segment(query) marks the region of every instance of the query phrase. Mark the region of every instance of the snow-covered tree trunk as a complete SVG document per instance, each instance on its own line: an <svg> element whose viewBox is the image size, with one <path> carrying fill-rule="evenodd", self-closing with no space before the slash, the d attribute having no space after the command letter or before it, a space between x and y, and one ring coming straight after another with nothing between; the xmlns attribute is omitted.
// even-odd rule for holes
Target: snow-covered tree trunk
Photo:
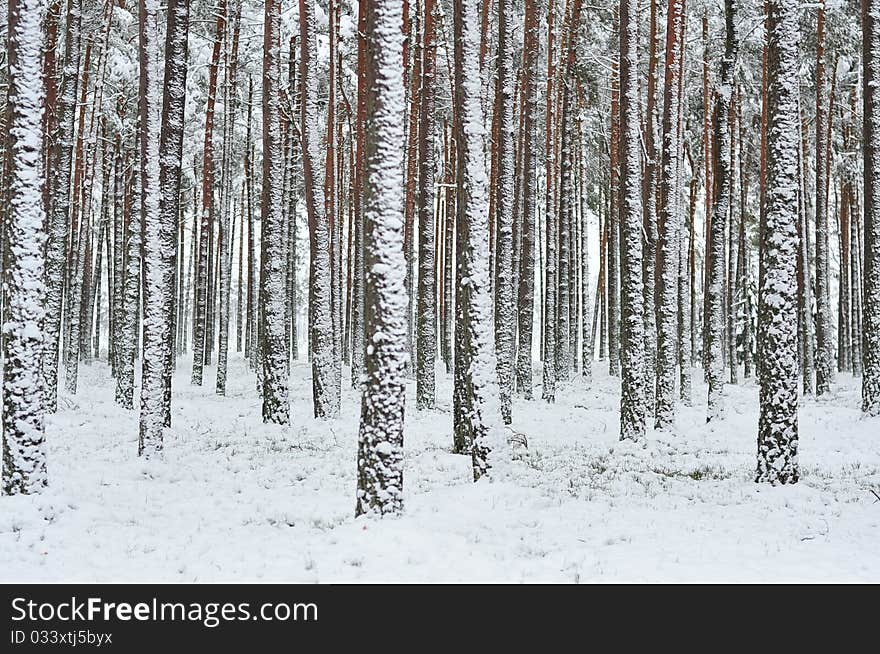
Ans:
<svg viewBox="0 0 880 654"><path fill-rule="evenodd" d="M39 493L47 484L46 457L44 446L44 382L41 366L44 343L43 323L44 319L45 220L42 133L45 92L41 73L42 21L46 11L45 0L9 0L7 25L9 141L9 209L4 231L3 280L5 299L3 328L3 388L2 491L7 495Z"/></svg>
<svg viewBox="0 0 880 654"><path fill-rule="evenodd" d="M658 15L658 0L650 0L649 42L648 47L649 52L644 144L646 161L643 180L644 240L643 265L643 280L645 335L645 402L649 416L654 413L657 401L656 390L659 371L657 366L658 346L658 302L656 297L657 275L660 264L657 250L659 237L657 198L662 149L662 144L658 149L658 142L661 136L660 125L657 119L660 89L660 71ZM672 0L667 9L667 19L674 14L674 7L681 4L683 0ZM667 42L667 59L670 48ZM667 30L667 40L671 36Z"/></svg>
<svg viewBox="0 0 880 654"><path fill-rule="evenodd" d="M353 193L353 255L352 270L351 345L352 349L351 370L351 388L360 388L360 378L363 368L364 342L364 309L363 220L362 201L364 146L364 131L366 92L365 49L364 37L366 14L366 0L359 0L358 9L357 52L357 94L355 139L356 147Z"/></svg>
<svg viewBox="0 0 880 654"><path fill-rule="evenodd" d="M798 482L798 444L797 411L798 400L797 311L798 178L798 62L799 34L798 7L786 0L767 0L768 61L768 118L765 203L765 224L761 234L763 261L761 275L759 356L760 362L760 408L756 481L777 484Z"/></svg>
<svg viewBox="0 0 880 654"><path fill-rule="evenodd" d="M435 203L435 177L436 171L434 142L435 122L436 24L439 14L434 0L426 0L424 10L424 38L421 89L419 112L418 170L418 213L419 235L418 290L417 296L416 317L417 360L416 365L417 409L433 408L435 401L435 366L437 346L436 303L437 294L435 249L436 241L434 209Z"/></svg>
<svg viewBox="0 0 880 654"><path fill-rule="evenodd" d="M523 60L524 76L524 112L521 118L523 129L522 202L520 265L518 280L518 344L516 368L516 384L518 392L527 399L532 398L532 360L534 311L535 247L536 224L535 215L536 193L536 138L538 67L538 2L525 3Z"/></svg>
<svg viewBox="0 0 880 654"><path fill-rule="evenodd" d="M729 215L732 192L731 147L730 121L733 80L737 56L736 11L733 0L725 0L725 48L717 90L713 120L713 148L714 190L712 196L712 213L709 237L707 292L706 306L708 327L707 332L707 365L708 397L707 422L719 419L723 416L724 351L724 312L725 228Z"/></svg>
<svg viewBox="0 0 880 654"><path fill-rule="evenodd" d="M143 350L140 425L138 454L147 458L161 455L163 446L164 408L164 366L170 341L170 317L166 313L165 293L168 278L168 258L160 207L160 109L158 0L139 0L139 51L140 55L139 110L139 137L141 189L141 217L143 233Z"/></svg>
<svg viewBox="0 0 880 654"><path fill-rule="evenodd" d="M134 389L134 363L137 347L137 340L139 308L139 293L141 285L141 251L142 237L140 207L141 186L140 181L140 167L135 165L127 183L128 189L124 212L127 218L125 245L126 254L123 287L123 296L119 319L119 341L117 345L118 364L115 398L116 402L125 409L133 409Z"/></svg>
<svg viewBox="0 0 880 654"><path fill-rule="evenodd" d="M236 77L241 18L241 3L236 1L232 18L232 43L230 52L226 55L226 71L224 87L224 116L222 188L218 254L219 264L219 316L217 370L215 386L217 394L225 396L228 367L229 331L232 266L232 255L234 247L234 212L232 169L232 141L235 131L235 120L237 112L237 82ZM286 301L286 284L285 291L282 295ZM285 245L287 239L280 239Z"/></svg>
<svg viewBox="0 0 880 654"><path fill-rule="evenodd" d="M163 424L169 427L171 423L171 380L173 368L172 326L175 314L175 293L179 275L175 269L179 258L177 250L180 218L180 182L183 151L183 137L185 116L189 21L189 0L169 0L167 4L167 15L161 132L159 149L160 163L160 199L162 263L163 329L169 330L162 338L166 349L163 373ZM182 317L178 317L176 322L182 322Z"/></svg>
<svg viewBox="0 0 880 654"><path fill-rule="evenodd" d="M367 80L364 174L363 183L365 295L365 337L364 370L358 452L358 482L356 515L367 513L385 514L402 512L403 507L403 441L406 361L408 357L406 338L407 289L405 284L404 227L404 190L401 179L405 112L401 61L403 41L400 29L402 14L399 0L373 0L367 6L365 32L365 65Z"/></svg>
<svg viewBox="0 0 880 654"><path fill-rule="evenodd" d="M312 361L314 413L316 417L333 418L338 415L340 406L339 390L336 384L335 341L337 336L333 333L331 264L330 257L330 233L325 209L323 185L317 176L319 169L319 151L321 140L317 109L318 93L316 50L315 0L300 0L300 76L302 85L301 132L303 147L303 172L310 237L310 279L309 326Z"/></svg>
<svg viewBox="0 0 880 654"><path fill-rule="evenodd" d="M863 344L862 411L868 416L880 416L880 0L864 0L862 7L863 45L863 71L862 80L864 132L863 137L864 164L864 232L863 245L864 251L862 325Z"/></svg>
<svg viewBox="0 0 880 654"><path fill-rule="evenodd" d="M828 95L826 87L825 62L825 7L824 2L819 6L817 28L816 96L816 151L815 216L816 242L815 246L816 276L816 392L818 397L828 392L834 377L833 337L831 319L828 207L828 184L829 164L827 156L828 144L828 133L825 127L828 120Z"/></svg>
<svg viewBox="0 0 880 654"><path fill-rule="evenodd" d="M208 76L208 86L206 107L202 175L202 193L200 225L196 271L193 331L193 364L191 381L192 385L202 385L204 367L210 359L210 303L211 251L214 217L214 166L213 137L220 54L226 27L226 0L220 0L217 12L216 28Z"/></svg>
<svg viewBox="0 0 880 654"><path fill-rule="evenodd" d="M286 259L285 226L282 211L282 171L280 92L280 3L276 0L268 0L265 4L263 49L262 133L263 143L263 173L261 203L262 239L262 269L260 275L260 302L262 317L261 347L263 378L263 395L262 414L264 422L289 424L287 337L284 322L286 307L286 284L284 266Z"/></svg>
<svg viewBox="0 0 880 654"><path fill-rule="evenodd" d="M666 52L660 175L660 213L658 222L660 243L658 261L659 267L658 296L656 404L655 428L666 429L673 425L675 414L675 378L677 359L679 307L678 297L679 287L679 260L681 256L681 223L677 206L677 180L680 167L678 133L680 70L683 46L679 38L684 17L684 0L672 0L669 4L667 20Z"/></svg>
<svg viewBox="0 0 880 654"><path fill-rule="evenodd" d="M65 45L62 78L58 96L57 113L58 132L52 143L52 151L49 156L51 175L48 181L50 188L49 194L48 239L46 249L46 318L45 322L46 348L43 360L44 391L47 411L54 412L57 407L57 393L63 295L64 296L66 252L70 205L71 162L74 144L75 115L80 53L81 0L68 0L66 14Z"/></svg>
<svg viewBox="0 0 880 654"><path fill-rule="evenodd" d="M516 314L514 290L513 232L514 210L514 143L515 135L514 110L514 17L512 0L499 0L498 5L498 75L496 92L500 110L497 147L498 159L496 182L496 242L494 262L495 270L495 340L498 379L503 419L508 425L511 421Z"/></svg>
<svg viewBox="0 0 880 654"><path fill-rule="evenodd" d="M555 87L556 74L554 65L555 47L554 17L555 13L555 0L548 0L548 9L547 84L545 98L545 210L544 218L545 230L544 287L543 323L544 334L543 341L542 397L547 402L555 402L556 373L557 299L557 238L558 234L555 195L554 191L556 171L556 148L553 138L556 121L554 117Z"/></svg>
<svg viewBox="0 0 880 654"><path fill-rule="evenodd" d="M642 270L642 225L643 221L639 111L638 54L638 0L620 0L620 188L621 290L621 389L620 440L640 440L645 434L646 410L645 404L643 291Z"/></svg>
<svg viewBox="0 0 880 654"><path fill-rule="evenodd" d="M478 8L476 0L454 0L455 54L455 112L459 118L457 135L459 203L457 210L457 238L458 279L455 366L456 370L454 400L458 405L456 413L464 423L463 433L472 454L474 477L478 479L505 459L496 373L496 362L492 335L493 311L489 280L489 239L485 165L483 153L484 124L480 99Z"/></svg>
<svg viewBox="0 0 880 654"><path fill-rule="evenodd" d="M620 200L621 190L620 175L620 132L621 128L620 113L620 60L616 58L612 63L611 82L611 117L609 158L610 174L610 186L608 200L606 256L606 291L605 298L607 351L609 362L609 374L619 377L621 361L620 347L621 329L620 305L622 292L621 285ZM620 32L619 23L619 5L616 10L615 33Z"/></svg>

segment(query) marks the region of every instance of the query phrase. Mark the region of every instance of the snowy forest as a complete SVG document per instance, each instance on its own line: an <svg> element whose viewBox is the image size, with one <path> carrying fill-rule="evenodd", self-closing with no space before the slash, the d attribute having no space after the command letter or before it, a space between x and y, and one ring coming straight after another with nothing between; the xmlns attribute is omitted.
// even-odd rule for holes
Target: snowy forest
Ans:
<svg viewBox="0 0 880 654"><path fill-rule="evenodd" d="M880 579L877 506L880 484L880 0L88 0L1 0L9 10L0 60L0 167L2 386L1 576L8 580L481 580L502 581Z"/></svg>

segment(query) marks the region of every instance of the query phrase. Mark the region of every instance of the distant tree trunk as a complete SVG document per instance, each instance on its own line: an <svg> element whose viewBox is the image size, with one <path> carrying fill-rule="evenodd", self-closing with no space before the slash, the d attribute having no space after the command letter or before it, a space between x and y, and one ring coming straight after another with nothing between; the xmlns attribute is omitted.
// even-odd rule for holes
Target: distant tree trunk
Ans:
<svg viewBox="0 0 880 654"><path fill-rule="evenodd" d="M203 368L209 360L210 345L209 306L210 301L211 251L214 211L214 173L213 136L220 55L226 27L226 0L220 0L217 15L216 29L209 69L209 74L205 126L202 177L202 200L198 249L194 313L192 385L202 385L203 377Z"/></svg>
<svg viewBox="0 0 880 654"><path fill-rule="evenodd" d="M365 50L366 0L359 0L357 40L357 73L356 132L353 136L356 141L356 156L354 165L353 206L354 213L353 220L354 224L352 277L351 342L352 351L351 372L351 388L359 388L363 369L364 343L364 300L363 296L365 271L363 261L364 240L363 235L363 212L362 208L364 153L364 124L365 120L367 84L365 65Z"/></svg>
<svg viewBox="0 0 880 654"><path fill-rule="evenodd" d="M457 209L457 253L459 289L456 296L457 310L454 401L457 405L453 414L465 424L456 424L456 431L462 434L472 455L474 478L478 479L503 461L503 436L499 438L501 417L495 369L496 363L492 335L492 303L489 288L488 223L482 135L479 126L483 125L479 81L477 3L473 0L454 0L455 54L455 113L459 117L457 134L459 203Z"/></svg>
<svg viewBox="0 0 880 654"><path fill-rule="evenodd" d="M142 238L140 204L141 191L139 166L135 165L127 183L128 189L124 206L124 221L127 227L125 238L125 265L123 285L123 297L121 305L119 331L119 342L117 346L118 363L117 380L115 395L116 403L126 409L133 409L134 387L134 360L137 352L138 300L141 283L141 252Z"/></svg>
<svg viewBox="0 0 880 654"><path fill-rule="evenodd" d="M536 190L536 139L538 64L538 2L525 2L523 59L524 77L524 112L521 118L523 126L522 205L520 263L518 279L518 346L516 368L516 384L518 392L527 399L532 399L532 370L534 307L535 249L536 222L535 218Z"/></svg>
<svg viewBox="0 0 880 654"><path fill-rule="evenodd" d="M802 378L804 394L812 394L814 390L813 380L814 376L813 326L812 301L812 287L810 271L810 253L811 249L806 208L806 194L803 190L804 185L805 170L803 140L799 139L798 173L801 181L799 185L798 240L799 322L802 326L803 342ZM799 111L799 129L802 124Z"/></svg>
<svg viewBox="0 0 880 654"><path fill-rule="evenodd" d="M759 328L763 333L759 338L760 380L760 408L756 481L777 484L796 483L798 479L797 376L797 322L796 283L798 224L796 197L798 186L797 174L798 142L798 75L799 7L786 0L768 0L768 90L767 175L765 225L761 237L763 260L761 275L760 319Z"/></svg>
<svg viewBox="0 0 880 654"><path fill-rule="evenodd" d="M424 15L424 43L419 117L418 160L419 164L418 187L419 257L416 317L417 358L416 365L417 409L432 409L435 403L436 317L435 307L437 295L435 250L436 240L434 211L435 199L434 189L436 168L434 155L435 117L436 25L439 14L434 0L425 0Z"/></svg>
<svg viewBox="0 0 880 654"><path fill-rule="evenodd" d="M58 134L53 140L49 160L50 178L47 254L46 259L46 312L45 331L47 347L43 360L44 391L47 412L55 412L57 408L57 390L62 311L65 281L66 245L69 226L71 165L73 151L80 47L81 0L68 0L66 14L65 45L62 75L58 98L57 113Z"/></svg>
<svg viewBox="0 0 880 654"><path fill-rule="evenodd" d="M880 143L880 59L877 55L880 50L880 0L863 0L862 7L863 41L863 66L862 85L864 130L863 141L864 163L863 177L864 181L864 249L862 327L863 342L862 411L867 416L880 416L880 160Z"/></svg>
<svg viewBox="0 0 880 654"><path fill-rule="evenodd" d="M638 0L620 0L620 185L619 218L621 246L621 380L620 439L639 441L644 437L646 422L644 360L644 335L642 257L642 231L643 213L641 199L641 182L639 122L638 53Z"/></svg>
<svg viewBox="0 0 880 654"><path fill-rule="evenodd" d="M323 186L317 178L320 140L317 110L318 88L316 51L315 0L300 0L300 75L302 82L301 136L303 145L303 172L310 236L310 315L309 326L312 362L314 415L321 418L334 418L339 414L340 399L335 380L335 335L332 329L332 291L329 225L325 211Z"/></svg>
<svg viewBox="0 0 880 654"><path fill-rule="evenodd" d="M611 85L611 133L609 154L610 172L610 189L608 199L606 258L606 281L605 309L607 313L607 352L609 360L609 375L620 376L620 351L621 319L620 315L621 287L621 254L619 208L620 190L620 132L621 128L620 113L620 61L616 59L612 62ZM620 31L619 27L615 24L614 34ZM620 22L618 17L615 23Z"/></svg>
<svg viewBox="0 0 880 654"><path fill-rule="evenodd" d="M229 328L232 264L232 255L234 248L234 226L230 229L230 221L234 206L231 169L232 149L231 143L235 130L235 119L237 112L236 94L237 84L236 75L239 38L240 32L241 2L236 2L233 19L231 52L227 56L224 94L223 181L218 248L219 270L219 318L217 372L215 389L218 395L226 395L229 339Z"/></svg>
<svg viewBox="0 0 880 654"><path fill-rule="evenodd" d="M816 173L815 196L816 250L816 301L817 315L816 334L817 340L816 363L816 395L820 396L829 392L834 377L833 362L833 338L831 317L828 217L828 200L827 196L829 164L827 157L828 143L828 133L825 127L828 120L828 100L825 75L825 8L823 3L819 6L817 29L816 95L816 146L815 164Z"/></svg>
<svg viewBox="0 0 880 654"><path fill-rule="evenodd" d="M555 47L554 17L555 11L555 0L548 0L548 13L547 80L545 120L545 247L543 320L544 336L542 341L544 349L542 383L542 399L550 403L555 402L556 372L557 292L557 219L554 193L556 169L556 152L553 129L555 125L554 102L556 94L554 87L556 73L554 65Z"/></svg>
<svg viewBox="0 0 880 654"><path fill-rule="evenodd" d="M659 149L660 128L657 118L660 87L660 72L658 16L658 0L650 0L649 54L646 109L644 134L646 159L642 190L644 215L643 290L644 295L645 349L645 404L649 415L654 414L657 402L658 348L658 320L659 298L655 298L657 282L657 274L660 263L657 250L658 234L658 211L657 202L662 143ZM675 13L675 9L683 7L683 0L672 0L667 6L667 23ZM667 41L671 37L677 41L677 33L670 35L667 27ZM667 60L670 49L667 43Z"/></svg>
<svg viewBox="0 0 880 654"><path fill-rule="evenodd" d="M514 18L512 0L501 0L498 4L498 72L496 98L500 108L497 149L496 212L495 278L495 343L502 416L506 425L511 422L516 314L514 290L513 234L514 208L514 144L515 134L514 111Z"/></svg>
<svg viewBox="0 0 880 654"><path fill-rule="evenodd" d="M723 335L724 317L723 313L724 293L725 228L730 210L732 191L730 114L733 89L733 78L737 55L736 14L733 0L725 0L725 51L721 66L721 73L716 98L713 125L713 150L714 186L708 257L709 270L707 291L708 351L708 399L707 422L720 419L724 411L723 403L724 367L723 355L724 343Z"/></svg>
<svg viewBox="0 0 880 654"><path fill-rule="evenodd" d="M2 488L5 495L37 494L48 484L44 444L44 412L43 379L40 366L44 345L43 322L44 318L45 218L42 139L42 129L45 93L41 72L42 26L45 0L9 0L7 25L9 140L8 214L4 228L3 285L6 296L3 327L3 389Z"/></svg>
<svg viewBox="0 0 880 654"><path fill-rule="evenodd" d="M365 65L367 84L363 191L365 280L365 338L364 371L367 380L363 385L358 450L358 481L356 515L401 513L403 506L403 439L405 388L407 295L403 244L404 220L404 192L400 180L403 163L401 144L404 137L404 92L401 66L402 36L398 28L403 16L398 0L373 0L367 5L365 31Z"/></svg>
<svg viewBox="0 0 880 654"><path fill-rule="evenodd" d="M275 0L266 0L264 22L262 114L263 118L263 177L261 201L262 237L261 241L262 257L260 280L260 302L262 313L261 349L263 376L263 421L279 424L289 424L289 415L287 351L287 334L284 328L284 319L286 307L284 263L286 259L285 229L282 211L282 185L281 116L279 103L280 87L280 4Z"/></svg>
<svg viewBox="0 0 880 654"><path fill-rule="evenodd" d="M679 262L681 255L681 226L677 208L677 179L682 163L679 159L678 124L679 109L680 63L683 56L683 45L679 38L685 10L684 0L670 0L667 16L666 59L662 126L663 134L660 170L660 213L658 222L660 243L658 255L659 272L658 289L656 406L655 427L664 430L673 426L675 414L675 380L678 339L677 334L678 320Z"/></svg>

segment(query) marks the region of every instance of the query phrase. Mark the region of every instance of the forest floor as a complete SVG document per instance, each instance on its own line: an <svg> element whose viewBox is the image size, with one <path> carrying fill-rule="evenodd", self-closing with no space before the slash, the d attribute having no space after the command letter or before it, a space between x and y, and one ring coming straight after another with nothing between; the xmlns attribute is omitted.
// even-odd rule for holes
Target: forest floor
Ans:
<svg viewBox="0 0 880 654"><path fill-rule="evenodd" d="M0 579L4 581L506 581L880 581L880 505L870 490L880 491L880 420L860 420L858 381L841 374L830 398L804 400L800 413L801 482L788 488L754 484L758 392L753 381L727 388L727 417L713 426L705 426L705 388L695 371L694 408L680 407L674 432L649 432L645 446L618 442L618 381L606 375L607 363L595 362L596 378L590 388L575 380L559 392L556 404L515 400L513 428L528 438L528 450L505 481L473 483L469 457L451 454L451 380L439 375L437 411L416 412L412 383L407 398L404 516L385 520L354 519L355 467L359 396L345 389L341 419L325 423L312 419L310 369L302 362L291 367L291 427L263 425L252 376L241 357L232 355L227 398L214 395L214 367L207 369L203 388L189 385L189 359L181 361L175 379L172 428L166 436L164 461L147 463L137 458L137 413L117 408L107 365L80 366L79 395L61 397L59 413L50 417L47 430L50 488L41 496L0 498Z"/></svg>

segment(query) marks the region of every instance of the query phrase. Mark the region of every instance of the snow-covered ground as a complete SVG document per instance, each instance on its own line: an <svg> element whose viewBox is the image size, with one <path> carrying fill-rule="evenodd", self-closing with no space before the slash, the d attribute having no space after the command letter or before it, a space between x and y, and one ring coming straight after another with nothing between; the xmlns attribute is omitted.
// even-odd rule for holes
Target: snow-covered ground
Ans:
<svg viewBox="0 0 880 654"><path fill-rule="evenodd" d="M602 371L589 389L576 380L557 393L557 403L514 401L514 429L528 437L528 451L505 482L472 482L469 457L451 454L451 383L444 373L439 379L437 411L417 413L410 384L406 432L405 515L383 520L354 519L355 461L359 397L344 390L342 419L327 423L312 419L309 367L301 362L291 369L292 426L263 426L253 378L242 359L232 355L228 397L213 394L214 367L206 371L204 388L189 386L189 360L181 361L175 381L173 428L166 438L164 462L145 463L137 457L137 416L113 405L113 382L104 363L81 367L80 395L63 398L48 427L50 489L39 497L0 498L0 580L5 581L644 581L880 580L880 508L870 490L880 491L880 420L860 420L858 382L841 374L832 398L804 401L800 414L802 482L789 488L753 484L758 398L754 382L727 389L727 417L709 428L704 424L705 387L695 375L695 408L681 408L675 433L649 432L646 447L618 442L618 383Z"/></svg>

